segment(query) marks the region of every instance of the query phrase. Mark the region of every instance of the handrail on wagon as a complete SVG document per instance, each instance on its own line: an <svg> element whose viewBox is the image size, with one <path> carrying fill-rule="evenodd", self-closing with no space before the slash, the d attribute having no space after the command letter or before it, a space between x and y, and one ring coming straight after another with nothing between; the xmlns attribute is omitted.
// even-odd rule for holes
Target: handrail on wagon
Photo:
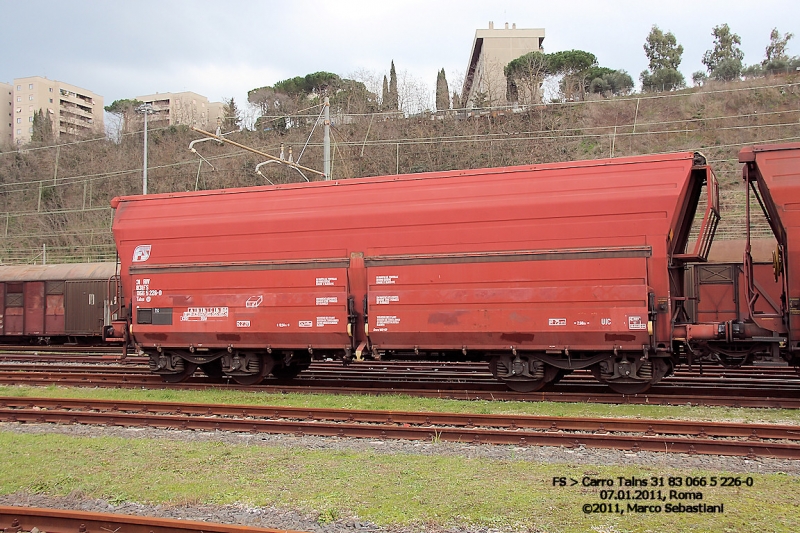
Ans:
<svg viewBox="0 0 800 533"><path fill-rule="evenodd" d="M716 177L711 169L707 168L706 178L707 206L694 248L691 253L681 254L674 254L672 258L684 261L694 261L703 262L707 261L708 255L720 220L719 195L719 186Z"/></svg>

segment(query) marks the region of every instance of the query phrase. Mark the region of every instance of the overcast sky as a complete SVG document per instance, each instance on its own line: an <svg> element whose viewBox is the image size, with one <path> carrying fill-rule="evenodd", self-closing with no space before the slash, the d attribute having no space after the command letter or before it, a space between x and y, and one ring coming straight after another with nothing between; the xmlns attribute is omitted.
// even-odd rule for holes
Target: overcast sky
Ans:
<svg viewBox="0 0 800 533"><path fill-rule="evenodd" d="M371 72L380 80L394 59L397 71L429 87L432 101L437 71L444 67L453 90L454 81L463 78L476 29L515 23L518 28L545 28L545 52L580 49L595 53L601 66L626 70L636 80L647 64L642 45L653 24L673 33L685 48L680 69L690 84L693 71L702 70L701 55L712 46L711 27L726 22L742 39L745 65L762 61L772 27L799 35L789 43L789 54L800 55L800 2L793 0L706 0L636 1L436 0L384 0L198 1L178 0L86 1L0 0L0 20L4 21L5 49L0 66L0 81L11 83L14 78L39 75L83 87L103 96L106 106L115 100L159 92L194 91L215 101L234 96L241 109L245 107L247 90L324 69L346 78L357 72Z"/></svg>

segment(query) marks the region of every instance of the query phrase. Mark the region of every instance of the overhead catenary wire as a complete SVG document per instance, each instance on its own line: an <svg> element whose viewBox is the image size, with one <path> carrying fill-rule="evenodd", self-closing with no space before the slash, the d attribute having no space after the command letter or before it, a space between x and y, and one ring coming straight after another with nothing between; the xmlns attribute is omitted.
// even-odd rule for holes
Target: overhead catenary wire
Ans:
<svg viewBox="0 0 800 533"><path fill-rule="evenodd" d="M601 130L606 133L587 133L575 135L552 134L552 130L536 130L521 132L513 135L505 132L451 136L377 139L360 141L343 141L339 144L346 146L365 146L426 144L468 142L487 140L521 141L539 139L545 140L560 139L579 139L605 136L615 126L595 126L584 128L566 128L559 131L564 132ZM700 122L716 120L745 118L794 113L800 113L800 108L762 113L753 113L694 119L679 119L671 121L660 121L635 124L640 129L655 125L670 125L691 122ZM72 181L99 180L111 178L127 174L141 173L142 167L110 172L58 177L58 184L67 184ZM690 133L702 130L694 129L678 129L638 131L625 132L620 130L628 127L633 128L633 123L616 125L618 136L627 135L643 136L676 133ZM729 130L792 126L799 123L788 122L756 125L750 124L738 126L716 127L715 130ZM148 166L150 170L172 168L190 164L196 164L196 160L191 159L162 165ZM10 188L22 185L38 184L48 180L41 179L9 183L0 183L0 188ZM230 153L207 157L208 162L241 156L245 151L235 151ZM305 150L307 146L320 147L322 143L313 143L307 142L303 149ZM261 147L266 151L271 147Z"/></svg>

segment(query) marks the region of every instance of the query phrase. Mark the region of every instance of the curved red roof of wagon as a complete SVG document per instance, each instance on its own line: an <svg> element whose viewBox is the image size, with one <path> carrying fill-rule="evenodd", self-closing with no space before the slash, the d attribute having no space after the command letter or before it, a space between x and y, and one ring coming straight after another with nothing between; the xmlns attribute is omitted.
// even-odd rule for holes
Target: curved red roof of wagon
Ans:
<svg viewBox="0 0 800 533"><path fill-rule="evenodd" d="M675 231L695 154L687 153L525 166L363 178L348 180L115 198L114 232L123 265L128 263L135 247L144 243L152 246L148 264L249 261L274 259L346 257L350 251L399 254L403 253L477 251L596 246L602 241L611 244L645 244L646 235L665 236Z"/></svg>

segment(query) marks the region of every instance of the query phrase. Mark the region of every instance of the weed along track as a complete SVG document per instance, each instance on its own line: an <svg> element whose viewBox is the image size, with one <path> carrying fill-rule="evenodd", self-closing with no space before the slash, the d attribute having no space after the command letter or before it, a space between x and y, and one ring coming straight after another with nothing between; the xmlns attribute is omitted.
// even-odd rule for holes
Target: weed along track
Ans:
<svg viewBox="0 0 800 533"><path fill-rule="evenodd" d="M608 418L577 418L515 415L493 415L254 406L241 406L187 403L0 397L0 420L8 422L106 425L132 427L152 427L185 430L221 431L380 439L396 439L527 446L556 446L574 448L605 448L622 450L798 459L800 455L800 426L719 422L671 421Z"/></svg>

